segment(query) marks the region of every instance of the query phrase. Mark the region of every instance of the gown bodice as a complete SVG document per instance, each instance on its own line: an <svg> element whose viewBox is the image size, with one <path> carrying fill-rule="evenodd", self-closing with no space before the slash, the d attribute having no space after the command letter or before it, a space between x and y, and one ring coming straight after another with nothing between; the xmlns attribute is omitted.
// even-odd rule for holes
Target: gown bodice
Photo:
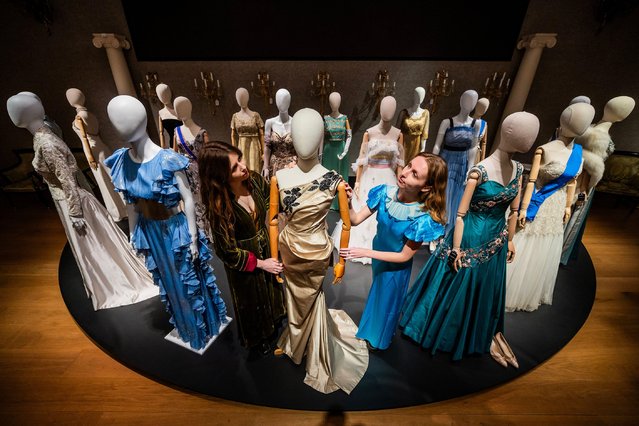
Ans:
<svg viewBox="0 0 639 426"><path fill-rule="evenodd" d="M259 129L264 127L264 124L259 113L253 111L250 117L246 117L237 113L234 114L231 121L231 128L235 130L240 137L255 137L259 136Z"/></svg>
<svg viewBox="0 0 639 426"><path fill-rule="evenodd" d="M287 132L286 134L282 135L275 131L272 130L270 140L268 145L271 151L271 154L280 157L287 157L296 156L296 152L294 148L291 133Z"/></svg>
<svg viewBox="0 0 639 426"><path fill-rule="evenodd" d="M422 135L428 123L429 119L429 113L427 109L424 109L422 113L418 116L414 117L409 114L407 110L404 110L405 117L402 121L401 126L402 133L413 136L413 137Z"/></svg>
<svg viewBox="0 0 639 426"><path fill-rule="evenodd" d="M450 123L450 127L446 129L443 140L443 149L452 150L466 150L470 149L475 139L475 119L473 119L470 125L461 125L455 126L452 118L449 118Z"/></svg>
<svg viewBox="0 0 639 426"><path fill-rule="evenodd" d="M325 140L331 142L343 142L346 138L346 126L347 116L343 115L335 118L329 115L324 116L325 130Z"/></svg>
<svg viewBox="0 0 639 426"><path fill-rule="evenodd" d="M400 151L400 147L397 141L393 139L382 139L376 138L368 141L368 147L366 155L367 163L366 165L374 167L387 167L394 168L399 165L403 167L403 155Z"/></svg>

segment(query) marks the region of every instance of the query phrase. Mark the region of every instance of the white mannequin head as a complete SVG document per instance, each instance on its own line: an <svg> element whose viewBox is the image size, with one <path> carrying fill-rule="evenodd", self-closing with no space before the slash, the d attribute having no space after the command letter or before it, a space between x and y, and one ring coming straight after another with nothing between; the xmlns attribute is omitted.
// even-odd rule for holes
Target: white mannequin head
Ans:
<svg viewBox="0 0 639 426"><path fill-rule="evenodd" d="M276 105L280 113L288 112L291 100L291 95L289 91L285 89L280 89L276 92L275 99Z"/></svg>
<svg viewBox="0 0 639 426"><path fill-rule="evenodd" d="M635 102L633 98L626 96L619 96L609 100L605 106L602 121L612 123L622 121L629 116L629 115L633 110L635 106Z"/></svg>
<svg viewBox="0 0 639 426"><path fill-rule="evenodd" d="M482 117L487 111L489 107L490 103L489 99L485 98L480 98L477 102L475 109L475 111L474 116L478 118Z"/></svg>
<svg viewBox="0 0 639 426"><path fill-rule="evenodd" d="M396 110L396 101L394 97L390 96L386 96L381 100L380 105L380 117L383 122L390 122L395 114Z"/></svg>
<svg viewBox="0 0 639 426"><path fill-rule="evenodd" d="M15 126L29 130L33 134L36 130L44 125L44 118L45 114L43 106L39 98L34 94L30 92L21 92L7 99L7 109L9 117Z"/></svg>
<svg viewBox="0 0 639 426"><path fill-rule="evenodd" d="M171 103L172 95L171 88L170 90L169 86L163 83L161 83L156 86L156 93L159 99L164 105L168 105Z"/></svg>
<svg viewBox="0 0 639 426"><path fill-rule="evenodd" d="M332 92L329 96L329 105L330 107L332 112L336 112L338 111L341 104L341 95L337 92Z"/></svg>
<svg viewBox="0 0 639 426"><path fill-rule="evenodd" d="M187 98L183 96L180 96L175 98L173 105L173 107L179 120L185 121L191 119L192 113L192 105L191 101Z"/></svg>
<svg viewBox="0 0 639 426"><path fill-rule="evenodd" d="M109 103L107 107L107 112L111 122L118 133L125 142L131 143L136 142L148 137L146 132L147 118L146 110L139 100L129 95L120 95L113 98Z"/></svg>
<svg viewBox="0 0 639 426"><path fill-rule="evenodd" d="M521 111L513 113L507 116L501 125L499 149L508 153L523 153L529 151L538 136L540 126L539 119L534 115L530 113Z"/></svg>
<svg viewBox="0 0 639 426"><path fill-rule="evenodd" d="M69 88L66 92L66 97L69 104L75 108L80 108L85 106L85 97L83 93L79 89L75 88Z"/></svg>
<svg viewBox="0 0 639 426"><path fill-rule="evenodd" d="M592 122L595 114L595 110L590 104L584 103L577 103L568 106L562 113L560 117L560 124L559 135L569 138L573 138L582 134L586 131Z"/></svg>
<svg viewBox="0 0 639 426"><path fill-rule="evenodd" d="M294 148L299 158L304 159L308 159L317 155L318 148L324 136L324 124L321 115L315 110L308 108L304 108L295 113L292 119L291 128L291 133Z"/></svg>
<svg viewBox="0 0 639 426"><path fill-rule="evenodd" d="M235 94L236 100L240 108L247 108L248 106L249 98L249 94L248 90L242 87L241 87L237 89Z"/></svg>
<svg viewBox="0 0 639 426"><path fill-rule="evenodd" d="M584 95L580 95L572 99L569 104L570 105L577 103L584 103L591 104L591 101L589 97Z"/></svg>
<svg viewBox="0 0 639 426"><path fill-rule="evenodd" d="M478 93L473 90L468 90L461 94L460 101L460 106L462 114L467 115L475 108L478 101Z"/></svg>
<svg viewBox="0 0 639 426"><path fill-rule="evenodd" d="M424 101L426 93L425 89L422 87L417 87L414 89L413 98L413 104L419 106Z"/></svg>

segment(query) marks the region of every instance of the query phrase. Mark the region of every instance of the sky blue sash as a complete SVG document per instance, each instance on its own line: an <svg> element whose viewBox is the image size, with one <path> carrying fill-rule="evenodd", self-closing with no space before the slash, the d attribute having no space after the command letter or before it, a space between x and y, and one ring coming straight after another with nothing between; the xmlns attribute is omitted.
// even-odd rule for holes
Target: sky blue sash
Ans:
<svg viewBox="0 0 639 426"><path fill-rule="evenodd" d="M560 176L544 185L538 192L534 187L532 197L529 204L526 217L527 221L533 221L540 207L544 201L558 190L564 186L577 175L580 169L582 160L582 146L576 143L573 144L572 152L567 162L566 168Z"/></svg>

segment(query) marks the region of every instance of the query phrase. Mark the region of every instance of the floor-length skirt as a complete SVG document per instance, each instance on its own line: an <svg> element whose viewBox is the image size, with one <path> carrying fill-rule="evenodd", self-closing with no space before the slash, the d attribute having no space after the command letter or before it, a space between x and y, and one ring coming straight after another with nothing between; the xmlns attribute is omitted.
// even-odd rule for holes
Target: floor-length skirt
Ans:
<svg viewBox="0 0 639 426"><path fill-rule="evenodd" d="M448 233L454 227L459 207L460 202L464 192L466 183L468 168L468 151L451 151L444 149L441 152L441 157L446 161L448 169L448 178L446 190L446 211L448 218L445 232Z"/></svg>

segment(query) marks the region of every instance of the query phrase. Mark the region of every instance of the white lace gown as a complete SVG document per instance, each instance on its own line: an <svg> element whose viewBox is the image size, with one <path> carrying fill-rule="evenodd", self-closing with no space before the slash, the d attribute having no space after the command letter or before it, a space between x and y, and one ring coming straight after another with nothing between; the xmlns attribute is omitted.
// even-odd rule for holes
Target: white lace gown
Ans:
<svg viewBox="0 0 639 426"><path fill-rule="evenodd" d="M506 300L506 311L510 312L519 310L528 311L534 311L542 304L551 305L563 246L564 229L563 218L566 205L567 187L563 186L546 199L541 205L534 220L527 223L524 229L520 229L512 239L516 249L516 255L514 261L507 265ZM545 165L541 166L536 184L538 190L547 183L560 176L566 168L566 162L553 161Z"/></svg>
<svg viewBox="0 0 639 426"><path fill-rule="evenodd" d="M373 187L383 184L396 187L397 183L396 170L398 166L404 166L403 151L397 141L399 134L399 129L393 129L386 135L387 138L373 138L368 141L366 151L352 166L355 172L360 165L364 167L360 179L359 198L354 196L352 202L354 210L358 211L365 207L369 192ZM350 233L349 247L356 247L372 249L372 243L377 231L376 212L360 224L352 227ZM340 219L334 229L331 237L334 243L335 250L339 250L342 223ZM371 264L371 258L359 258L351 261L367 264Z"/></svg>

